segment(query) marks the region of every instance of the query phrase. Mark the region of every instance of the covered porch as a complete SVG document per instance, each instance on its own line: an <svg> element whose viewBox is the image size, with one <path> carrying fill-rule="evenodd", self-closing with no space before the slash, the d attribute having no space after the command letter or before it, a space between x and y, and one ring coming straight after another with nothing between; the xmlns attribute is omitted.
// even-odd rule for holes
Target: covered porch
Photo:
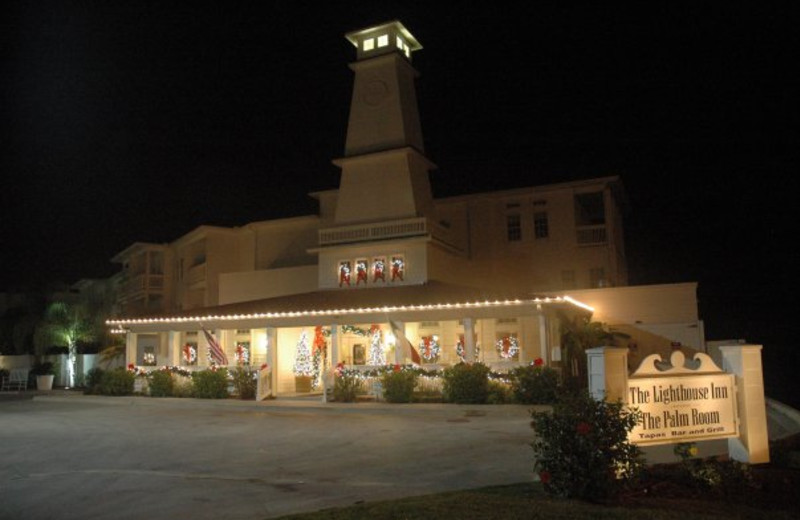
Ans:
<svg viewBox="0 0 800 520"><path fill-rule="evenodd" d="M568 297L538 297L534 295L489 293L483 290L435 283L425 285L385 289L323 291L204 309L168 316L110 320L109 324L122 328L127 334L126 362L145 369L167 366L200 371L213 365L204 328L224 350L229 366L268 366L270 386L275 397L322 390L324 377L340 362L346 367L368 372L390 365L416 363L415 349L421 367L428 370L438 370L460 362L482 362L495 372L503 372L539 359L547 366L560 362L559 316L591 312L590 308Z"/></svg>

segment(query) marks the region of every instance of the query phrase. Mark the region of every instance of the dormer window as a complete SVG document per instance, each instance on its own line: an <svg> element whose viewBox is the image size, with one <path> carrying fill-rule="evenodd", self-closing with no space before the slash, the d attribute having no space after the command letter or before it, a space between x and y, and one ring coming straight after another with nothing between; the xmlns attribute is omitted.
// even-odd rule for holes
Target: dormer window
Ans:
<svg viewBox="0 0 800 520"><path fill-rule="evenodd" d="M363 50L365 51L369 51L374 49L374 39L372 38L368 38L363 41Z"/></svg>
<svg viewBox="0 0 800 520"><path fill-rule="evenodd" d="M385 35L378 36L377 41L377 45L379 48L388 46L388 35L383 34Z"/></svg>

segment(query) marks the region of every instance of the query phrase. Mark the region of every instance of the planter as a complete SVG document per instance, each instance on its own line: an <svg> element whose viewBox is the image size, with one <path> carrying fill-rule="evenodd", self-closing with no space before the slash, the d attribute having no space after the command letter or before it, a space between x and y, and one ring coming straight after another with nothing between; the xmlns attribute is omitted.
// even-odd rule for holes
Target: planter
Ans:
<svg viewBox="0 0 800 520"><path fill-rule="evenodd" d="M52 390L53 383L54 379L54 375L37 375L36 380L37 390Z"/></svg>
<svg viewBox="0 0 800 520"><path fill-rule="evenodd" d="M312 380L310 376L295 376L295 389L297 393L309 393L311 390L311 380Z"/></svg>

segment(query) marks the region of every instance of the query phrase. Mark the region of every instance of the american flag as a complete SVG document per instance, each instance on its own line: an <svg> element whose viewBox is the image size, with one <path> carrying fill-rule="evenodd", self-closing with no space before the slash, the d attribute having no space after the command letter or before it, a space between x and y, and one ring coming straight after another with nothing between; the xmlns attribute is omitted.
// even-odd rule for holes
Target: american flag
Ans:
<svg viewBox="0 0 800 520"><path fill-rule="evenodd" d="M201 325L201 328L209 345L210 352L212 357L218 365L228 365L228 361L223 349L222 348L211 333L208 331Z"/></svg>
<svg viewBox="0 0 800 520"><path fill-rule="evenodd" d="M421 359L419 354L405 335L400 324L390 319L390 325L397 342L397 348L400 348L405 357L410 357L414 363L421 364Z"/></svg>

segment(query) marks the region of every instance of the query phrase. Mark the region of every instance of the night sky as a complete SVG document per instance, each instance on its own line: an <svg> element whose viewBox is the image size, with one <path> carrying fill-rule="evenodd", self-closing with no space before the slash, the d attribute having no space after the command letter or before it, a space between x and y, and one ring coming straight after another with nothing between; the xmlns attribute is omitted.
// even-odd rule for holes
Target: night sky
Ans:
<svg viewBox="0 0 800 520"><path fill-rule="evenodd" d="M300 2L186 2L180 7L164 2L17 2L5 3L2 33L3 138L2 243L0 291L111 275L117 268L109 259L135 241L171 242L201 224L236 226L254 221L312 213L316 206L306 193L338 186L339 170L330 161L343 153L355 50L342 36L348 31L399 18L425 47L414 55L420 111L428 156L440 167L430 177L436 197L619 174L630 198L625 224L631 284L695 281L709 339L743 338L789 353L797 306L789 294L797 289L795 177L798 173L798 56L791 51L799 45L795 19L777 5L649 2L634 7L483 3L445 7L433 2L329 2L311 8Z"/></svg>

